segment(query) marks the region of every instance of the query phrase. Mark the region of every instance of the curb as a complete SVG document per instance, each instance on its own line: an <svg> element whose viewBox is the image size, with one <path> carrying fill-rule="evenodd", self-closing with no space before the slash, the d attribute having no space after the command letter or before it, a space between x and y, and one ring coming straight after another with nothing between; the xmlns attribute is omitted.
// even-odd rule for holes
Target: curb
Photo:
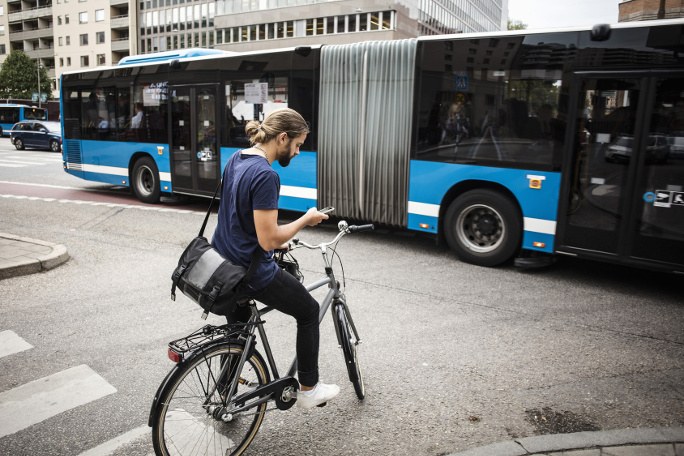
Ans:
<svg viewBox="0 0 684 456"><path fill-rule="evenodd" d="M18 252L12 258L6 259L0 258L0 280L7 278L36 273L52 269L66 262L70 257L64 245L52 243L6 233L0 233L0 241L13 245Z"/></svg>
<svg viewBox="0 0 684 456"><path fill-rule="evenodd" d="M660 428L641 428L562 434L546 435L529 437L500 442L456 453L452 453L447 456L524 456L554 452L588 449L608 447L631 446L651 444L684 443L684 427L662 427ZM637 455L641 453L629 453Z"/></svg>

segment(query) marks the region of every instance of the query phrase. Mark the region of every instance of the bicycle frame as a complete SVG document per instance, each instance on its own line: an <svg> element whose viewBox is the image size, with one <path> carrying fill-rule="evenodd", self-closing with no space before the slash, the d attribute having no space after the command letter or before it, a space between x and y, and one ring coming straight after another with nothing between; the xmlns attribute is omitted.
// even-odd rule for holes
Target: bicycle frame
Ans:
<svg viewBox="0 0 684 456"><path fill-rule="evenodd" d="M258 396L259 399L247 405L232 410L236 412L245 410L256 406L271 399L270 395L264 396L265 390L281 380L278 370L264 326L262 316L276 309L270 307L258 308L254 300L249 301L252 315L245 326L252 328L247 333L247 340L237 368L241 370L256 339L253 327L258 331L273 379L270 383L261 387L253 392L247 393L234 399L234 403L238 404ZM329 290L320 305L319 317L320 324L331 305L342 306L356 338L360 344L360 338L346 303L344 295L340 290L339 283L335 277L330 259L327 252L327 246L338 240L342 235L338 235L335 241L316 247L321 249L324 263L326 276L304 287L309 293L328 284ZM296 372L297 360L296 355L286 375L283 379L292 378ZM237 389L239 378L235 378L230 386L228 397L232 397ZM341 343L341 337L337 319L333 318L338 343ZM221 371L220 376L226 375L227 365ZM307 244L301 244L310 248Z"/></svg>

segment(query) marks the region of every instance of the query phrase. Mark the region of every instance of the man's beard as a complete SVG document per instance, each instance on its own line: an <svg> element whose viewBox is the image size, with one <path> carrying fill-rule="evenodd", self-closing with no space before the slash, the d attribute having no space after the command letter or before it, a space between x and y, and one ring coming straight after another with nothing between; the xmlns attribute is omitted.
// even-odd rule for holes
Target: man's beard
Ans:
<svg viewBox="0 0 684 456"><path fill-rule="evenodd" d="M291 160L291 157L288 155L278 159L278 163L279 163L281 167L287 167L289 164Z"/></svg>
<svg viewBox="0 0 684 456"><path fill-rule="evenodd" d="M292 157L291 156L290 151L291 147L292 139L288 138L288 142L287 143L284 147L285 151L285 155L278 157L278 163L279 163L281 167L287 167L290 163Z"/></svg>

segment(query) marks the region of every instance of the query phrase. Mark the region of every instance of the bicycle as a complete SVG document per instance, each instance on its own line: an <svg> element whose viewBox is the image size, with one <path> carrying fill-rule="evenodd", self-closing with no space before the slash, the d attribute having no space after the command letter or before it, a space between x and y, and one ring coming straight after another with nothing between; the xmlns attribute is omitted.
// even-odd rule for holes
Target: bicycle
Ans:
<svg viewBox="0 0 684 456"><path fill-rule="evenodd" d="M240 455L249 447L263 421L269 402L274 401L276 409L287 410L295 404L299 383L294 377L297 365L296 355L286 376L280 377L265 329L263 315L275 309L267 307L258 308L256 302L250 299L246 303L250 308L252 317L245 323L205 326L187 336L170 342L168 346L168 357L176 363L159 387L153 402L148 424L152 429L152 439L156 455L170 456L195 454L212 455ZM336 336L343 353L349 378L359 400L365 398L365 387L356 349L361 340L348 308L346 299L334 274L332 264L335 255L339 258L336 249L338 241L347 234L374 229L373 225L350 226L344 220L338 223L339 232L332 241L313 245L293 238L294 248L320 249L325 267L325 276L306 286L309 292L327 285L329 289L320 306L319 322L331 307ZM298 278L300 274L297 261L289 254L280 253L279 265ZM267 361L255 347L257 339L259 335Z"/></svg>

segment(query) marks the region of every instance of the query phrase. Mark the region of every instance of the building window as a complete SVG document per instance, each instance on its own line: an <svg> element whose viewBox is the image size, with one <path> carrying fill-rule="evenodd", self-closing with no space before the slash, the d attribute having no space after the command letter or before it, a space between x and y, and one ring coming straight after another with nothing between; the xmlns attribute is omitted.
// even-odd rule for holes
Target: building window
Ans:
<svg viewBox="0 0 684 456"><path fill-rule="evenodd" d="M0 55L5 55L6 53L6 45L4 44L0 44Z"/></svg>
<svg viewBox="0 0 684 456"><path fill-rule="evenodd" d="M97 65L99 66L103 66L106 64L105 55L106 54L97 54Z"/></svg>
<svg viewBox="0 0 684 456"><path fill-rule="evenodd" d="M89 56L81 56L80 60L81 62L81 67L88 67L89 65Z"/></svg>
<svg viewBox="0 0 684 456"><path fill-rule="evenodd" d="M71 57L67 57L67 66L71 66ZM66 2L66 0L65 0L65 4Z"/></svg>
<svg viewBox="0 0 684 456"><path fill-rule="evenodd" d="M5 27L4 25L0 25L0 35L5 35Z"/></svg>
<svg viewBox="0 0 684 456"><path fill-rule="evenodd" d="M105 19L105 13L104 9L100 9L95 11L95 21L97 22L104 21Z"/></svg>
<svg viewBox="0 0 684 456"><path fill-rule="evenodd" d="M68 47L70 44L70 36L66 36L66 40L65 42Z"/></svg>
<svg viewBox="0 0 684 456"><path fill-rule="evenodd" d="M58 45L61 46L63 45L63 37L58 37Z"/></svg>
<svg viewBox="0 0 684 456"><path fill-rule="evenodd" d="M82 24L87 23L88 21L88 13L86 12L80 12L79 15L79 23Z"/></svg>
<svg viewBox="0 0 684 456"><path fill-rule="evenodd" d="M88 45L88 35L86 34L81 34L80 37L80 45L83 46Z"/></svg>
<svg viewBox="0 0 684 456"><path fill-rule="evenodd" d="M64 22L65 24L69 24L69 16L67 13L64 17Z"/></svg>
<svg viewBox="0 0 684 456"><path fill-rule="evenodd" d="M96 44L101 44L105 42L105 32L96 32Z"/></svg>
<svg viewBox="0 0 684 456"><path fill-rule="evenodd" d="M63 67L64 65L64 58L60 58L59 60L60 64L60 67Z"/></svg>
<svg viewBox="0 0 684 456"><path fill-rule="evenodd" d="M58 25L62 25L62 17L60 16L58 16Z"/></svg>

